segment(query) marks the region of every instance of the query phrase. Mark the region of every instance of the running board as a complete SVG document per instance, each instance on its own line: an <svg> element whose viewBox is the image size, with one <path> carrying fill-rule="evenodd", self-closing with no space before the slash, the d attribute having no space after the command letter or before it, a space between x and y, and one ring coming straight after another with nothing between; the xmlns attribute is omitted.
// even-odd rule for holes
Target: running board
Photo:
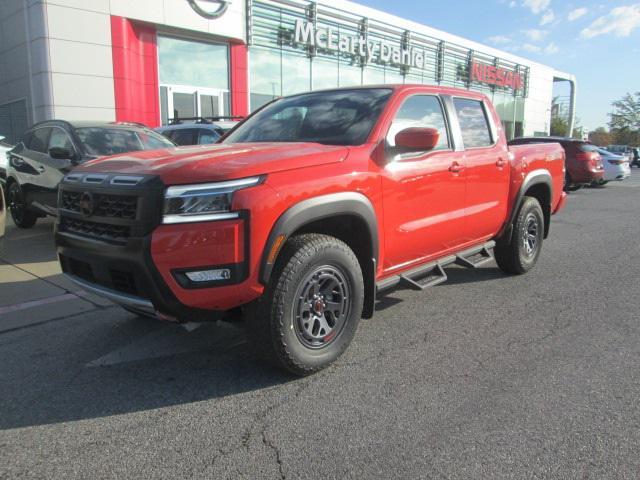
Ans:
<svg viewBox="0 0 640 480"><path fill-rule="evenodd" d="M495 246L495 241L490 241L483 245L477 246L454 255L444 257L436 261L425 264L403 273L382 280L376 283L376 291L380 292L391 289L398 286L412 289L418 291L422 291L445 282L448 278L444 268L449 265L456 264L468 268L476 269L492 261L493 259L492 251Z"/></svg>
<svg viewBox="0 0 640 480"><path fill-rule="evenodd" d="M413 274L413 278L412 278L406 274L400 275L400 285L404 285L415 290L422 291L428 288L445 282L448 278L442 266L436 263L429 268Z"/></svg>
<svg viewBox="0 0 640 480"><path fill-rule="evenodd" d="M464 254L457 255L455 263L461 266L469 268L474 269L478 268L492 261L493 260L493 256L490 249L485 246L478 252L474 253L470 255L464 256Z"/></svg>

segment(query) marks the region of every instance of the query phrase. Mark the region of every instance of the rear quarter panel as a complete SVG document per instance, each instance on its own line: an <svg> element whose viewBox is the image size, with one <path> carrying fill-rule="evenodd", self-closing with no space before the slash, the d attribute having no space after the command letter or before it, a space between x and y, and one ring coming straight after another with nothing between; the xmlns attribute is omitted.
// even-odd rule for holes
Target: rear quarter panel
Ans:
<svg viewBox="0 0 640 480"><path fill-rule="evenodd" d="M565 151L559 143L540 143L536 144L515 145L509 147L512 157L511 163L512 167L511 182L509 194L509 210L511 211L518 206L515 203L522 184L528 174L537 170L544 170L548 171L552 179L552 196L551 203L552 211L555 211L557 206L561 199L564 185L565 167Z"/></svg>

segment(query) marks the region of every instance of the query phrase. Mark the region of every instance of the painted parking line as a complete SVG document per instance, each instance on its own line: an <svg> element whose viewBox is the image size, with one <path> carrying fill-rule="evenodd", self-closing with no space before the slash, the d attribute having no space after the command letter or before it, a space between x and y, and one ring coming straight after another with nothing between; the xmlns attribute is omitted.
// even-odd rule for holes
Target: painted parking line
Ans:
<svg viewBox="0 0 640 480"><path fill-rule="evenodd" d="M73 293L67 293L59 295L31 301L24 302L7 306L0 307L0 315L2 315L18 311L20 311L36 307L60 302L75 299L79 299L77 295Z"/></svg>

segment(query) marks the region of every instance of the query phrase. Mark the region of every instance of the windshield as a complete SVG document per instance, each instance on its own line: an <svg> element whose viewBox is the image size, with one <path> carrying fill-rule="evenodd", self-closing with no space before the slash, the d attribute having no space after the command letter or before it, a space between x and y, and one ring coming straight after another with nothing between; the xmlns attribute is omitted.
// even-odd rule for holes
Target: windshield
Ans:
<svg viewBox="0 0 640 480"><path fill-rule="evenodd" d="M222 143L261 142L314 142L329 145L360 145L366 142L368 136L392 93L391 89L378 88L374 89L359 89L319 92L310 93L277 100L251 117L226 138Z"/></svg>
<svg viewBox="0 0 640 480"><path fill-rule="evenodd" d="M85 149L86 153L93 156L105 156L112 155L134 151L149 150L174 147L175 145L163 136L149 131L138 131L122 129L95 127L84 127L76 129L76 132Z"/></svg>

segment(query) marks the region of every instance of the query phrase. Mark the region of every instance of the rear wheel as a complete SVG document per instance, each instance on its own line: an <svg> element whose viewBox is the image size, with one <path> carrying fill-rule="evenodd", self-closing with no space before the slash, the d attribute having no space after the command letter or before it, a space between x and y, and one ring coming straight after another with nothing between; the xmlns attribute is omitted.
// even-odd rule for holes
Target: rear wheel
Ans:
<svg viewBox="0 0 640 480"><path fill-rule="evenodd" d="M497 246L494 252L496 261L500 269L507 273L514 274L523 274L530 270L536 263L541 251L544 235L544 217L542 209L538 200L532 197L525 197L513 225L512 237L509 244Z"/></svg>
<svg viewBox="0 0 640 480"><path fill-rule="evenodd" d="M36 213L28 209L22 190L17 182L13 181L10 185L7 192L9 210L14 223L17 227L26 229L34 226L38 217Z"/></svg>
<svg viewBox="0 0 640 480"><path fill-rule="evenodd" d="M345 351L353 338L362 313L364 292L363 277L359 263L352 250L343 242L333 237L317 234L305 234L294 237L288 241L279 257L271 282L262 298L251 306L247 314L248 335L256 350L268 360L299 376L311 374L331 364Z"/></svg>

